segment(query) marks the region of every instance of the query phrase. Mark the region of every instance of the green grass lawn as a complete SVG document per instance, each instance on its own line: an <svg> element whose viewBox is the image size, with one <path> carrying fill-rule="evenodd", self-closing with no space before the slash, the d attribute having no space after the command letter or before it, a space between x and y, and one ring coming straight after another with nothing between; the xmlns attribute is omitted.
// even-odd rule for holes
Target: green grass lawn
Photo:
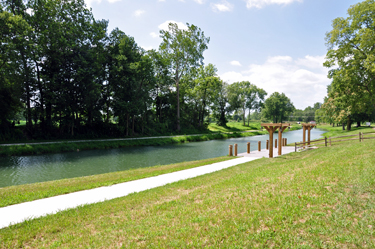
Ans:
<svg viewBox="0 0 375 249"><path fill-rule="evenodd" d="M356 126L352 126L350 131L347 130L345 126L345 130L342 129L342 126L336 127L338 126L333 127L330 125L318 125L318 128L321 129L328 131L322 135L328 137L338 136L351 135L359 134L357 133L361 132L366 133L370 133L374 132L375 134L375 129L374 131L373 127L362 126L357 128Z"/></svg>
<svg viewBox="0 0 375 249"><path fill-rule="evenodd" d="M248 126L246 121L246 125L244 126L242 121L240 122L236 122L232 121L227 123L227 127L224 127L216 125L216 123L210 123L208 127L209 130L213 132L235 132L251 130L258 130L261 128L260 124L262 124L258 121L251 121Z"/></svg>
<svg viewBox="0 0 375 249"><path fill-rule="evenodd" d="M234 157L224 156L222 157L186 162L178 163L174 164L133 169L124 171L114 172L103 174L52 181L14 186L0 188L0 207L3 207L24 202L60 195L104 186L109 186L115 184L159 175L178 171L201 166L232 159Z"/></svg>
<svg viewBox="0 0 375 249"><path fill-rule="evenodd" d="M207 247L212 248L375 248L375 174L374 139L363 142L354 142L297 153L293 153L272 159L261 159L202 176L105 202L77 208L29 221L0 230L0 247L5 248L25 247L30 248L197 248Z"/></svg>

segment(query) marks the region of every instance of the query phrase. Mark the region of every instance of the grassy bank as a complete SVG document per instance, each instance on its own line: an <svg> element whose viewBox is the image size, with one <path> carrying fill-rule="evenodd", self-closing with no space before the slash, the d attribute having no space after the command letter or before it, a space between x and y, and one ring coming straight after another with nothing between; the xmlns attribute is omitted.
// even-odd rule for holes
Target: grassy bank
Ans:
<svg viewBox="0 0 375 249"><path fill-rule="evenodd" d="M367 133L371 133L375 132L374 128L365 126L361 127L352 126L350 131L347 130L345 126L345 130L342 129L342 126L337 127L333 127L330 125L318 125L318 128L323 130L327 131L326 133L322 134L323 136L330 137L336 136L353 135L357 134L360 132Z"/></svg>
<svg viewBox="0 0 375 249"><path fill-rule="evenodd" d="M237 122L231 121L229 122L228 122L226 127L216 125L216 123L210 123L208 127L209 130L213 132L235 132L253 130L259 130L261 127L261 122L259 121L251 121L248 126L246 121L246 123L247 124L243 125L243 122Z"/></svg>
<svg viewBox="0 0 375 249"><path fill-rule="evenodd" d="M0 146L0 156L11 156L30 155L51 153L66 152L81 150L106 149L127 147L136 146L154 146L170 144L174 144L199 141L206 141L216 139L222 139L258 135L267 133L263 131L254 131L256 132L233 133L229 133L207 134L195 136L188 136L190 135L165 138L142 139L126 140L99 141L75 142L66 143L68 142L49 144L32 144L22 145Z"/></svg>
<svg viewBox="0 0 375 249"><path fill-rule="evenodd" d="M187 142L206 141L216 139L223 139L267 134L266 130L256 130L260 128L260 122L251 122L249 126L243 126L242 123L234 122L229 122L227 128L220 127L214 124L210 124L208 128L210 133L199 135L187 135L164 138L163 137L157 138L145 138L125 140L112 140L108 139L107 141L87 140L87 142L71 141L68 142L63 140L48 141L42 140L22 145L0 146L0 156L10 156L33 155L45 154L49 153L70 152L80 150L108 149L137 146L153 146L183 143ZM302 127L299 125L293 125L290 130L296 130ZM38 142L57 142L59 143L43 144L38 144Z"/></svg>
<svg viewBox="0 0 375 249"><path fill-rule="evenodd" d="M369 140L362 143L351 143L298 153L294 153L273 159L261 159L213 173L98 204L89 205L30 221L0 230L0 247L5 248L25 247L32 248L70 248L83 247L106 248L183 248L191 247L232 248L374 248L375 210L375 157L373 157L374 140Z"/></svg>
<svg viewBox="0 0 375 249"><path fill-rule="evenodd" d="M174 164L134 169L90 176L66 179L30 184L0 188L0 207L2 207L29 201L80 191L105 186L109 186L115 184L159 175L178 171L201 166L232 159L234 158L232 157L225 156L216 158L187 162L178 163Z"/></svg>

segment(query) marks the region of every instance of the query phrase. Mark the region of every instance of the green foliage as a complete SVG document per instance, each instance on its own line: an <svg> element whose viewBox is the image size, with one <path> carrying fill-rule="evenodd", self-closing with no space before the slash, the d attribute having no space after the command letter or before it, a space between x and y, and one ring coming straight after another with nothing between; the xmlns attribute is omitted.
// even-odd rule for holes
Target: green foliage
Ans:
<svg viewBox="0 0 375 249"><path fill-rule="evenodd" d="M333 122L340 123L347 121L349 130L352 121L353 115L362 113L370 115L375 108L375 82L374 78L375 74L375 67L373 62L375 57L375 52L373 48L375 41L375 35L374 31L375 23L375 18L374 14L375 4L375 0L367 0L351 6L348 10L348 18L335 18L332 23L332 30L326 34L326 39L328 50L326 57L327 59L324 65L329 68L334 68L329 72L329 76L332 80L329 95L324 107L328 116L331 116Z"/></svg>
<svg viewBox="0 0 375 249"><path fill-rule="evenodd" d="M204 36L204 32L201 29L194 25L187 24L187 30L179 29L177 23L169 23L169 31L161 30L160 32L162 40L163 40L159 47L160 54L165 58L170 69L170 73L175 83L176 88L177 106L177 127L176 125L177 131L181 131L180 120L180 82L181 78L195 68L203 64L203 53L206 49L210 39Z"/></svg>
<svg viewBox="0 0 375 249"><path fill-rule="evenodd" d="M263 111L263 115L267 118L273 120L274 123L276 123L284 121L295 108L289 98L283 93L281 94L277 92L274 92L269 98L265 100L265 103Z"/></svg>

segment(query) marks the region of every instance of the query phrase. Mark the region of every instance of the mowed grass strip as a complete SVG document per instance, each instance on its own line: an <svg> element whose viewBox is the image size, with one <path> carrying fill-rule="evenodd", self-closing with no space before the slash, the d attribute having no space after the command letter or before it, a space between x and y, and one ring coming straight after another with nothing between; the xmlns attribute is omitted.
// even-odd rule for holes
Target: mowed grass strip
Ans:
<svg viewBox="0 0 375 249"><path fill-rule="evenodd" d="M323 138L327 136L327 144L329 147L330 142L329 142L331 138L331 145L334 146L341 146L342 144L359 142L359 134L360 132L364 134L365 140L364 138L365 142L367 139L365 138L370 138L374 139L375 138L375 132L374 128L368 127L362 126L364 127L358 127L352 126L352 128L350 131L346 130L342 130L342 126L337 127L333 127L329 125L319 125L318 129L319 128L328 132L322 134ZM316 143L321 143L323 144L318 144L312 143L313 146L323 147L325 146L324 141L319 141ZM353 141L340 141L343 140L348 140L350 139ZM339 137L341 136L351 136L349 137ZM289 145L293 145L295 144L291 144Z"/></svg>
<svg viewBox="0 0 375 249"><path fill-rule="evenodd" d="M202 176L105 202L81 207L16 225L0 230L0 247L5 248L25 247L32 248L193 248L207 247L212 248L375 248L375 173L374 140L369 140L362 143L351 143L286 155L272 159L261 159Z"/></svg>
<svg viewBox="0 0 375 249"><path fill-rule="evenodd" d="M201 166L232 159L234 157L224 156L222 157L186 162L167 165L148 167L96 175L66 179L30 184L0 188L0 207L2 207L29 201L50 197L58 195L70 193L83 190L91 189L103 186L108 186L119 183L150 177L182 170Z"/></svg>

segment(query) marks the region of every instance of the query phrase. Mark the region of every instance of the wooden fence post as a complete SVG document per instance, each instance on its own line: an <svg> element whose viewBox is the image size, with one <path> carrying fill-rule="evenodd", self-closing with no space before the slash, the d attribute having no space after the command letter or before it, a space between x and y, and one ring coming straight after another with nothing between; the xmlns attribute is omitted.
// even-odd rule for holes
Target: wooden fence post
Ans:
<svg viewBox="0 0 375 249"><path fill-rule="evenodd" d="M269 140L267 140L266 143L266 148L268 151L269 147Z"/></svg>
<svg viewBox="0 0 375 249"><path fill-rule="evenodd" d="M258 151L261 151L261 141L258 141Z"/></svg>
<svg viewBox="0 0 375 249"><path fill-rule="evenodd" d="M229 156L233 156L233 146L231 145L229 145Z"/></svg>
<svg viewBox="0 0 375 249"><path fill-rule="evenodd" d="M359 132L359 142L361 142L361 132Z"/></svg>
<svg viewBox="0 0 375 249"><path fill-rule="evenodd" d="M277 148L277 139L275 139L275 148Z"/></svg>
<svg viewBox="0 0 375 249"><path fill-rule="evenodd" d="M238 144L234 144L234 156L237 156L238 148Z"/></svg>
<svg viewBox="0 0 375 249"><path fill-rule="evenodd" d="M325 147L327 147L327 137L325 137Z"/></svg>
<svg viewBox="0 0 375 249"><path fill-rule="evenodd" d="M285 138L285 146L287 146L287 138Z"/></svg>
<svg viewBox="0 0 375 249"><path fill-rule="evenodd" d="M248 142L247 145L247 154L250 154L250 142Z"/></svg>
<svg viewBox="0 0 375 249"><path fill-rule="evenodd" d="M297 143L295 141L295 152L297 152Z"/></svg>

